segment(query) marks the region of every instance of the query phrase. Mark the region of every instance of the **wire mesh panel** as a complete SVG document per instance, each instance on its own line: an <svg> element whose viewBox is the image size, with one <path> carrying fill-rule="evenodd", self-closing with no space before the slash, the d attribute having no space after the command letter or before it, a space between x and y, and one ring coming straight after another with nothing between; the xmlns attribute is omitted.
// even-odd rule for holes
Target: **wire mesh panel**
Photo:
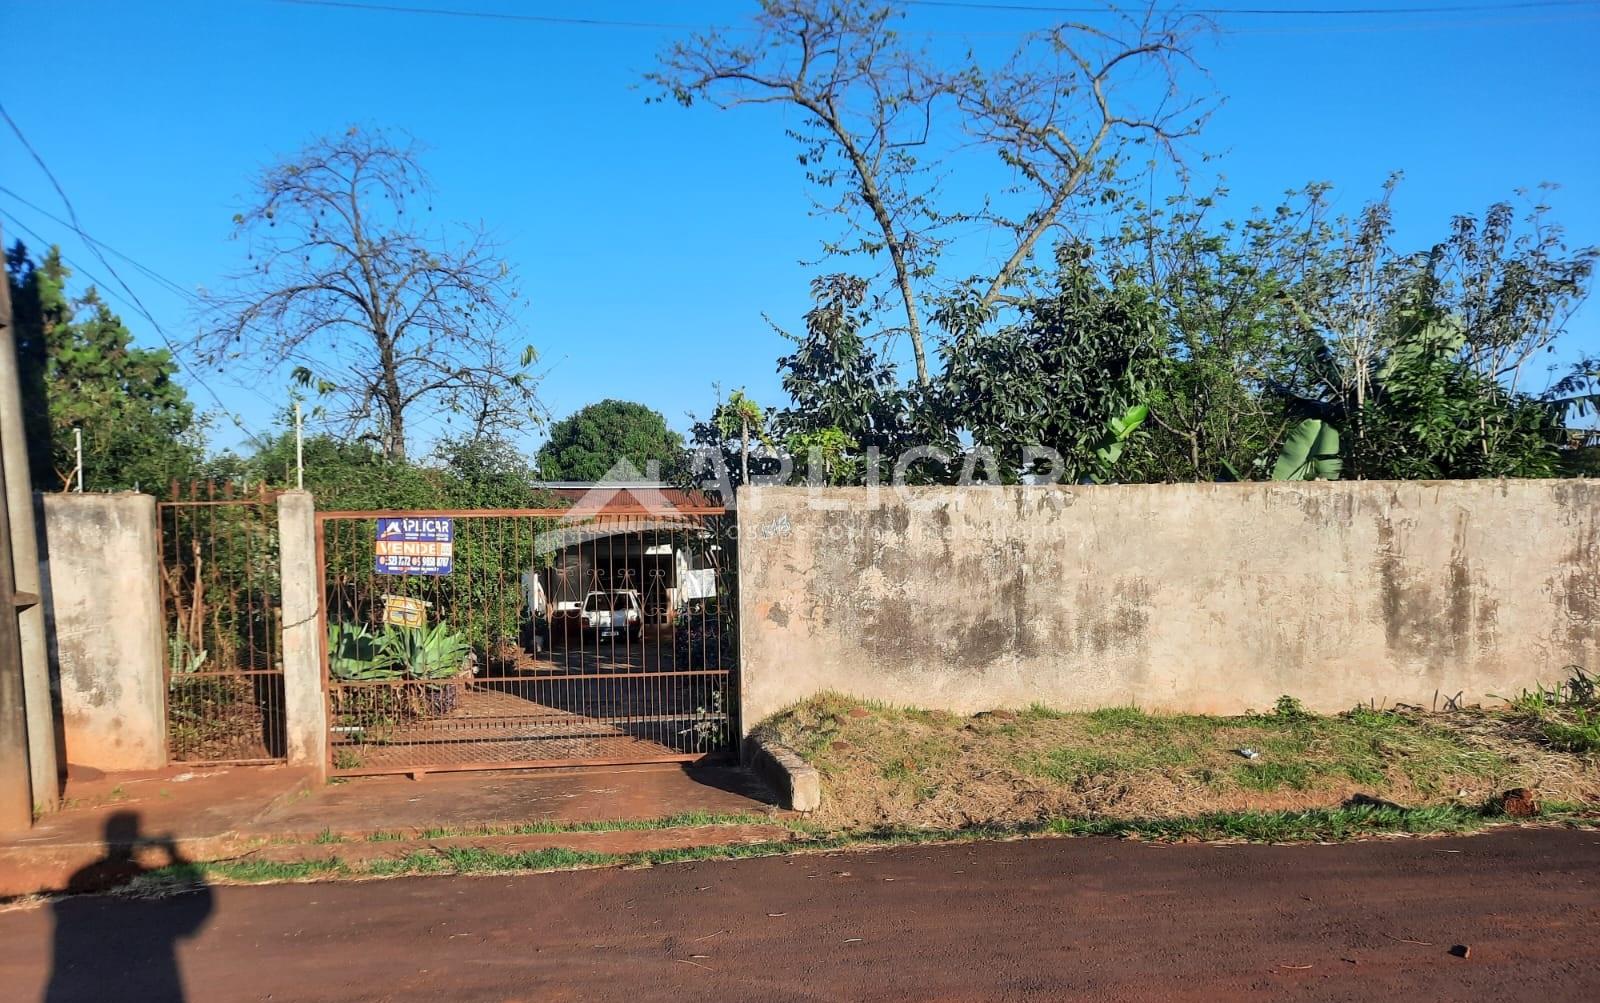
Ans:
<svg viewBox="0 0 1600 1003"><path fill-rule="evenodd" d="M325 578L325 653L332 771L341 774L695 760L727 753L734 733L734 556L731 518L718 507L596 514L556 509L320 513L317 544Z"/></svg>
<svg viewBox="0 0 1600 1003"><path fill-rule="evenodd" d="M275 498L263 490L240 498L231 484L173 484L168 500L159 504L162 590L166 621L167 730L170 761L188 763L246 763L283 761L286 756L281 639L281 599Z"/></svg>

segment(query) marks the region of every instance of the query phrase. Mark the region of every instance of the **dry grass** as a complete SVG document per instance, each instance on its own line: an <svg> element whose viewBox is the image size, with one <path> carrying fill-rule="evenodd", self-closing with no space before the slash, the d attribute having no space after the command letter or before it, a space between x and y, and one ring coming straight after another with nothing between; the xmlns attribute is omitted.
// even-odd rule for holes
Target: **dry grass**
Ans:
<svg viewBox="0 0 1600 1003"><path fill-rule="evenodd" d="M1129 707L1066 714L1039 707L1019 712L996 711L971 717L870 704L826 694L779 714L760 727L817 766L825 782L824 804L814 821L826 827L922 826L939 827L1034 824L1056 818L1159 819L1219 812L1267 811L1335 806L1359 795L1408 806L1479 804L1510 787L1533 787L1548 801L1600 804L1600 757L1590 751L1565 751L1552 745L1539 722L1521 714L1472 711L1443 714L1358 709L1335 717L1309 715L1287 700L1274 712L1236 717L1148 714ZM1255 760L1238 754L1241 747L1257 751Z"/></svg>

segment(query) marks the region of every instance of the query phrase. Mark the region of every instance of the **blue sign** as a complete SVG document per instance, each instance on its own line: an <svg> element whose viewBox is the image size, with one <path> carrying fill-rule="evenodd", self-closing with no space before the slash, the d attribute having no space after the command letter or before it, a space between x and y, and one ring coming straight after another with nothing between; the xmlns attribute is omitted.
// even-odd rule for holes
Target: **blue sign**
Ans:
<svg viewBox="0 0 1600 1003"><path fill-rule="evenodd" d="M453 519L446 517L413 516L409 517L381 518L377 520L375 547L376 572L380 574L438 576L451 574L453 566Z"/></svg>

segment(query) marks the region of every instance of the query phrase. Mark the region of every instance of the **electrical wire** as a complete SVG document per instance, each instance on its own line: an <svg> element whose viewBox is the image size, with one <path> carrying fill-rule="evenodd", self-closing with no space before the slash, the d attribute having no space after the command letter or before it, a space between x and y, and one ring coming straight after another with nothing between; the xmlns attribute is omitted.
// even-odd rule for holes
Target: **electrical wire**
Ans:
<svg viewBox="0 0 1600 1003"><path fill-rule="evenodd" d="M1273 7L1198 7L1178 6L1154 9L1164 13L1187 13L1214 16L1237 15L1262 16L1382 16L1447 13L1476 13L1569 7L1597 6L1595 0L1521 0L1514 2L1412 6L1291 8ZM1144 8L1107 4L1096 6L1066 6L1005 3L985 3L978 0L891 0L903 6L914 6L1023 12L1083 14L1106 13L1135 14L1144 12Z"/></svg>
<svg viewBox="0 0 1600 1003"><path fill-rule="evenodd" d="M123 302L127 303L152 326L176 363L192 381L203 389L212 397L220 411L251 441L259 441L259 436L246 427L223 403L222 398L186 360L177 345L135 292L122 277L103 252L100 243L87 233L77 215L74 205L55 175L1 102L0 116L52 185L66 209L70 227L82 240L127 295ZM42 241L36 232L27 227L11 213L6 213L16 224ZM101 280L98 284L114 295L116 291ZM73 265L88 277L88 271Z"/></svg>
<svg viewBox="0 0 1600 1003"><path fill-rule="evenodd" d="M122 252L97 239L92 241L106 251L129 264L170 291L193 302L198 303L200 298L196 293ZM0 185L0 193L9 197L31 210L61 226L73 228L71 223L30 201L7 187ZM87 241L92 239L80 232L79 236Z"/></svg>

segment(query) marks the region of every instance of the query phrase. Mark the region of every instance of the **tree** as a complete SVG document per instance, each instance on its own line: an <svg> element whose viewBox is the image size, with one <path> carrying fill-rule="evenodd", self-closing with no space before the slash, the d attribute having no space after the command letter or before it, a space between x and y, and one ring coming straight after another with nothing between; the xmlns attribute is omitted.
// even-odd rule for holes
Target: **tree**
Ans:
<svg viewBox="0 0 1600 1003"><path fill-rule="evenodd" d="M767 421L766 410L740 390L734 391L726 402L720 404L713 416L712 423L724 437L735 438L739 441L740 471L740 484L748 483L750 478L750 449L752 436L771 447L775 448L766 431Z"/></svg>
<svg viewBox="0 0 1600 1003"><path fill-rule="evenodd" d="M683 463L684 449L682 436L669 428L662 414L639 403L608 399L585 407L551 427L549 439L538 451L539 474L547 480L600 481L621 461L626 460L638 471L645 472L653 461L659 465L663 480L674 477Z"/></svg>
<svg viewBox="0 0 1600 1003"><path fill-rule="evenodd" d="M775 414L773 428L796 455L806 455L813 445L822 447L826 456L837 450L862 450L877 447L881 456L891 459L911 439L913 393L900 388L894 365L872 352L861 331L870 320L862 306L867 293L867 281L848 275L829 275L812 282L813 307L805 316L805 333L797 338L794 353L779 360L778 370L793 405ZM831 480L844 472L861 473L863 469L840 453L828 460Z"/></svg>
<svg viewBox="0 0 1600 1003"><path fill-rule="evenodd" d="M1153 480L1175 481L1228 479L1262 473L1277 444L1294 421L1282 396L1270 388L1290 383L1300 355L1295 315L1284 298L1291 279L1305 271L1301 261L1320 246L1326 186L1310 186L1267 212L1254 211L1244 219L1216 218L1229 194L1223 187L1200 197L1181 192L1157 207L1134 202L1124 208L1124 227L1104 243L1110 270L1149 288L1160 305L1164 348L1149 399L1151 410L1146 475Z"/></svg>
<svg viewBox="0 0 1600 1003"><path fill-rule="evenodd" d="M1401 253L1390 248L1390 202L1398 176L1354 220L1325 230L1332 238L1307 257L1307 268L1289 283L1284 297L1295 313L1302 363L1288 393L1292 407L1354 433L1341 438L1347 473L1359 478L1418 478L1551 475L1558 470L1563 420L1592 406L1580 373L1535 396L1518 387L1529 360L1555 343L1575 305L1584 298L1598 252L1592 248L1566 251L1560 229L1546 222L1543 207L1535 206L1519 226L1509 203L1491 205L1481 222L1470 214L1456 217L1450 237L1425 253Z"/></svg>
<svg viewBox="0 0 1600 1003"><path fill-rule="evenodd" d="M191 477L200 458L200 428L184 388L174 380L179 370L168 351L135 347L132 334L92 286L74 300L65 292L70 272L53 246L36 265L20 241L6 253L7 279L10 284L31 471L35 486L63 490L73 486L75 463L74 429L82 434L84 484L89 490L159 490L172 479Z"/></svg>
<svg viewBox="0 0 1600 1003"><path fill-rule="evenodd" d="M1132 142L1169 143L1198 129L1204 109L1178 95L1180 71L1189 59L1189 37L1196 22L1181 13L1159 15L1153 6L1141 17L1123 16L1115 32L1073 24L1028 36L1005 66L988 72L970 59L952 67L911 46L892 26L897 10L874 0L765 0L748 31L703 33L668 46L650 79L683 106L702 99L719 108L779 104L797 108L804 117L787 131L801 145L800 162L822 198L817 211L838 218L845 236L824 243L824 254L887 257L886 271L904 321L884 332L908 336L919 384L930 385L922 310L953 224L980 221L1008 233L1012 247L994 273L979 278L964 311L940 310L941 322L963 329L986 321L1025 272L1040 240L1078 205L1093 204L1125 165L1121 147ZM944 206L939 188L943 155L966 141L995 152L1023 207L1011 214L994 205ZM1124 106L1115 95L1118 80L1154 73L1157 85L1141 79L1154 111Z"/></svg>
<svg viewBox="0 0 1600 1003"><path fill-rule="evenodd" d="M1116 459L1121 459L1128 436L1107 438L1115 419L1136 429L1145 416L1136 410L1149 394L1161 350L1159 314L1145 287L1126 282L1106 286L1089 266L1085 249L1063 248L1056 293L1023 302L1019 321L992 334L974 334L955 340L944 349L945 367L938 393L952 427L968 431L975 445L995 450L1004 480L1039 471L1020 464L1022 447L1043 445L1061 455L1064 476L1071 482L1105 473L1106 463L1098 451L1116 443Z"/></svg>
<svg viewBox="0 0 1600 1003"><path fill-rule="evenodd" d="M251 268L232 277L232 290L209 299L208 325L196 343L206 363L220 368L243 363L266 373L291 364L294 379L324 399L329 424L343 435L372 441L392 460L406 457L408 429L421 417L440 414L462 421L470 436L502 431L527 425L537 404L534 380L527 369L536 356L531 345L514 352L503 339L513 322L511 270L482 231L463 231L457 236L419 221L430 211L431 186L410 145L401 145L382 132L352 128L340 136L317 140L291 159L266 170L257 182L254 207L234 217L237 234L249 241Z"/></svg>

